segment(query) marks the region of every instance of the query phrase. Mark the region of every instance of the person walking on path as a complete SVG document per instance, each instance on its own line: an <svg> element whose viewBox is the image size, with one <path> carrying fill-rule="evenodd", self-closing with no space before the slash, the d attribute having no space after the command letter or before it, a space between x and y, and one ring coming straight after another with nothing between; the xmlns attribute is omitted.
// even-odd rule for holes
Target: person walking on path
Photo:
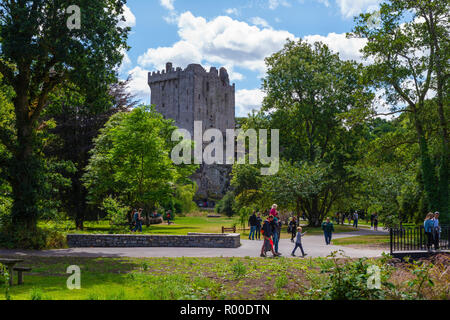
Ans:
<svg viewBox="0 0 450 320"><path fill-rule="evenodd" d="M332 232L334 232L334 226L330 219L331 218L327 218L325 223L324 221L322 225L322 229L324 232L325 240L327 245L329 245L331 244L332 236Z"/></svg>
<svg viewBox="0 0 450 320"><path fill-rule="evenodd" d="M378 214L375 213L373 216L373 226L375 231L378 231Z"/></svg>
<svg viewBox="0 0 450 320"><path fill-rule="evenodd" d="M258 211L257 217L256 234L256 236L257 240L261 240L261 236L262 220L261 215Z"/></svg>
<svg viewBox="0 0 450 320"><path fill-rule="evenodd" d="M371 227L374 227L375 215L373 212L370 217L371 225Z"/></svg>
<svg viewBox="0 0 450 320"><path fill-rule="evenodd" d="M142 233L142 221L141 217L142 209L139 209L139 211L135 210L134 213L133 219L135 223L135 227L133 231L134 232L140 231L138 232Z"/></svg>
<svg viewBox="0 0 450 320"><path fill-rule="evenodd" d="M294 242L294 240L296 236L297 232L296 232L298 225L297 227L297 222L296 217L293 217L291 221L289 223L289 227L291 234L291 242Z"/></svg>
<svg viewBox="0 0 450 320"><path fill-rule="evenodd" d="M433 240L434 218L434 214L430 212L426 217L424 223L424 230L427 237L427 248L428 252L431 252L432 250Z"/></svg>
<svg viewBox="0 0 450 320"><path fill-rule="evenodd" d="M295 247L291 254L291 256L295 257L295 253L298 247L300 249L302 253L302 257L304 257L308 254L305 254L303 249L301 239L306 233L302 233L302 229L303 228L299 227L297 229L296 241L295 242Z"/></svg>
<svg viewBox="0 0 450 320"><path fill-rule="evenodd" d="M257 221L256 212L252 212L254 213L250 216L248 224L249 224L250 228L249 240L255 240L255 236L258 222Z"/></svg>
<svg viewBox="0 0 450 320"><path fill-rule="evenodd" d="M439 218L440 214L441 213L437 212L434 214L433 227L433 232L434 246L436 251L439 251L440 249L440 238L441 228L439 222Z"/></svg>
<svg viewBox="0 0 450 320"><path fill-rule="evenodd" d="M357 212L354 213L354 218L353 216L354 220L353 227L357 229L358 228L358 224L359 216Z"/></svg>
<svg viewBox="0 0 450 320"><path fill-rule="evenodd" d="M276 254L281 255L279 252L279 242L281 234L281 226L282 226L280 218L274 217L273 222L273 236L274 250Z"/></svg>
<svg viewBox="0 0 450 320"><path fill-rule="evenodd" d="M274 252L273 243L271 238L272 236L272 223L274 218L271 214L263 224L262 231L264 239L263 245L261 251L261 257L266 257L266 252L271 251L274 257L280 256Z"/></svg>

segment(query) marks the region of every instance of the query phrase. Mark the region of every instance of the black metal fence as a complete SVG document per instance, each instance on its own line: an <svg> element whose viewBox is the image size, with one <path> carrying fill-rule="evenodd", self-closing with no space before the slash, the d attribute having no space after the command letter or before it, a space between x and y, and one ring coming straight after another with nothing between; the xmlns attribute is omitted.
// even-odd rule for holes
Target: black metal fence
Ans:
<svg viewBox="0 0 450 320"><path fill-rule="evenodd" d="M391 254L396 252L415 251L427 251L428 235L426 235L425 231L423 226L419 227L412 227L390 228L390 248ZM440 250L450 250L450 226L442 226L439 233L439 237L437 237L435 232L430 240L433 245L433 249L435 249L435 244L436 240L438 241Z"/></svg>

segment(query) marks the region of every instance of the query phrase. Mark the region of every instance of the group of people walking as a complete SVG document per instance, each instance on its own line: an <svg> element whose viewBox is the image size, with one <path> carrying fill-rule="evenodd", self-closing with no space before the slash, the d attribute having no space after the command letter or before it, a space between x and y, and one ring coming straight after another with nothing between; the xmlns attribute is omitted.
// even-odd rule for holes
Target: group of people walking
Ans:
<svg viewBox="0 0 450 320"><path fill-rule="evenodd" d="M439 251L440 249L440 240L441 228L439 222L439 218L440 214L439 212L435 212L435 213L430 212L426 217L424 224L425 233L427 237L427 248L430 253L434 244L434 250Z"/></svg>
<svg viewBox="0 0 450 320"><path fill-rule="evenodd" d="M274 204L267 218L261 226L262 219L260 213L254 212L252 216L250 217L249 222L250 229L249 240L260 240L260 235L263 234L263 243L260 256L265 257L267 256L267 252L271 252L274 257L282 256L279 250L279 243L281 236L282 223L277 210L277 205ZM302 239L307 232L304 232L299 222L296 217L293 217L288 225L288 232L291 236L291 240L295 245L291 255L295 257L296 249L300 249L303 258L307 255L304 250L302 243ZM327 218L325 223L323 221L322 228L327 246L331 244L332 234L334 231L334 226L330 218Z"/></svg>

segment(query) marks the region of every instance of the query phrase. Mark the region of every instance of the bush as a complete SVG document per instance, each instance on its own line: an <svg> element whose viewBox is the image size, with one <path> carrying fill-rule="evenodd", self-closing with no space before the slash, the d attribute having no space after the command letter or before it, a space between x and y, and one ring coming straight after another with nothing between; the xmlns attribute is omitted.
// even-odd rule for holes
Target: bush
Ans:
<svg viewBox="0 0 450 320"><path fill-rule="evenodd" d="M390 275L390 268L384 264L380 266L376 265L379 269L380 283L382 285L378 288L369 286L369 281L373 273L369 270L375 265L368 263L366 257L355 261L348 261L341 263L337 258L337 252L335 252L329 257L333 258L333 265L327 270L322 265L322 272L330 272L329 280L324 287L312 291L317 294L316 298L327 300L374 300L385 299L391 294L391 290L396 287L387 281Z"/></svg>
<svg viewBox="0 0 450 320"><path fill-rule="evenodd" d="M37 228L33 231L22 229L14 230L10 228L3 228L0 232L0 247L11 249L28 249L32 250L53 249L67 248L66 235L55 228Z"/></svg>
<svg viewBox="0 0 450 320"><path fill-rule="evenodd" d="M9 289L10 291L10 286L9 281L10 277L8 268L7 268L1 264L0 265L0 283L3 283L5 287L5 293L4 293L6 301L11 299Z"/></svg>
<svg viewBox="0 0 450 320"><path fill-rule="evenodd" d="M215 209L217 213L225 214L229 217L233 216L235 213L235 205L236 205L235 201L235 197L234 193L231 191L225 195L223 199L218 202Z"/></svg>
<svg viewBox="0 0 450 320"><path fill-rule="evenodd" d="M102 206L103 210L107 213L106 220L109 220L110 224L110 232L125 232L128 228L128 224L127 213L129 210L118 201L111 196L103 200Z"/></svg>

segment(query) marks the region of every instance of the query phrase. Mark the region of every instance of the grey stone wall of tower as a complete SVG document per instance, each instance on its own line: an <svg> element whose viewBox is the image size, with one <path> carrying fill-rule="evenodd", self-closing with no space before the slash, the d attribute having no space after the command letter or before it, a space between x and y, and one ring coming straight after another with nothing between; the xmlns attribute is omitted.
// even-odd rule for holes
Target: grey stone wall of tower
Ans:
<svg viewBox="0 0 450 320"><path fill-rule="evenodd" d="M189 64L185 70L178 68L174 69L171 62L167 62L165 70L149 73L148 81L151 91L151 104L156 105L156 110L166 118L174 119L177 126L187 130L193 135L194 131L194 121L202 121L204 131L210 128L220 129L225 137L226 129L235 129L235 85L230 83L228 74L225 68L218 70L213 66L208 73L200 64ZM225 165L202 165L192 178L200 187L196 198L206 200L216 200L222 197L229 187L229 175L232 167Z"/></svg>

